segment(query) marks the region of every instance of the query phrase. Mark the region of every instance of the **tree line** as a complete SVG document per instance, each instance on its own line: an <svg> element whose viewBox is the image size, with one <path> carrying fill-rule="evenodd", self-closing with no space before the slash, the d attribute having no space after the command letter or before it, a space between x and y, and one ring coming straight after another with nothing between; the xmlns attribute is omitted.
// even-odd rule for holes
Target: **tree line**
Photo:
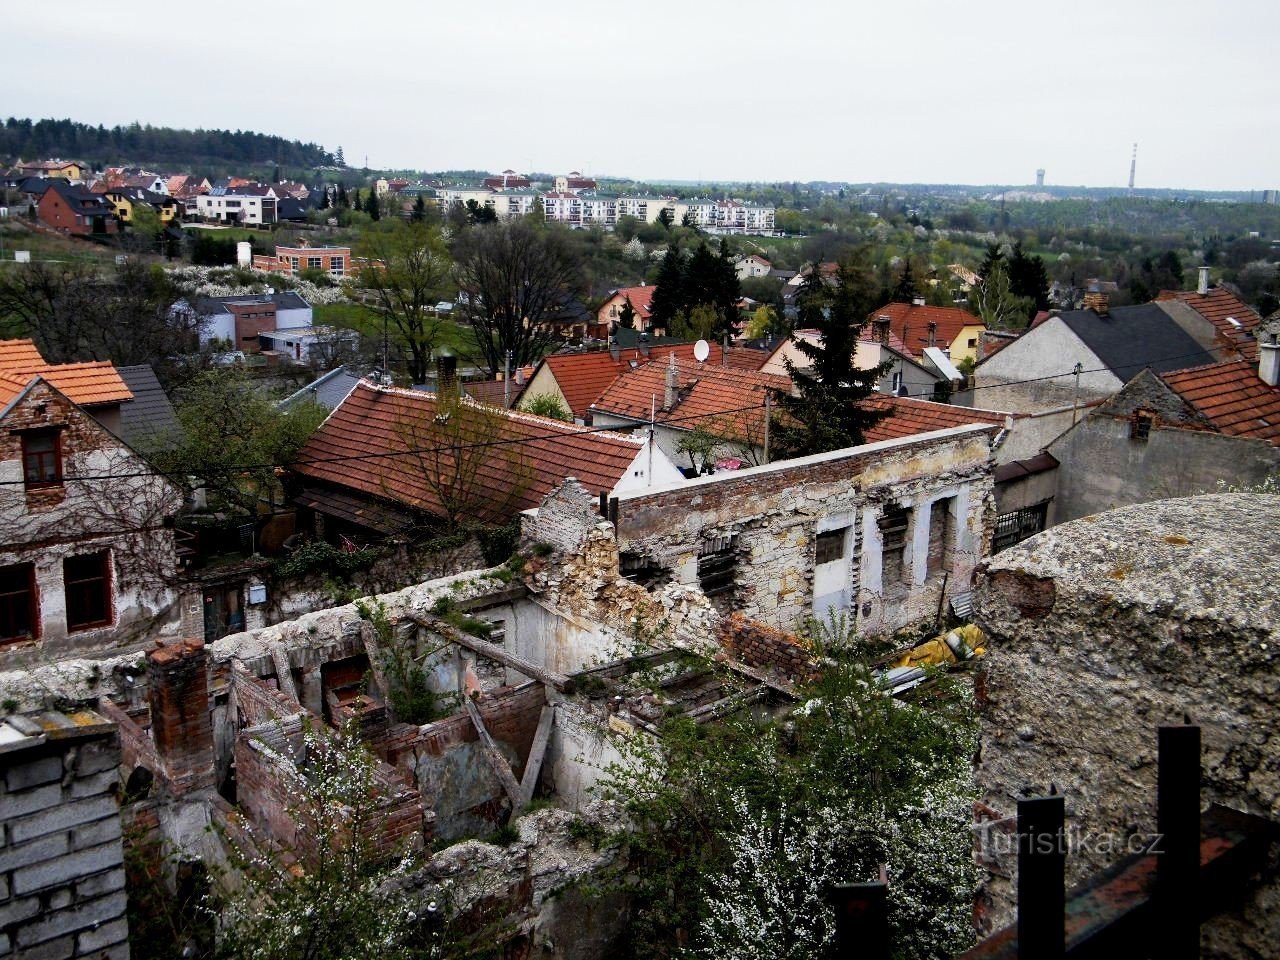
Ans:
<svg viewBox="0 0 1280 960"><path fill-rule="evenodd" d="M8 117L0 131L0 156L28 160L56 156L96 163L130 161L198 167L205 164L252 164L273 163L299 167L312 167L338 164L337 157L322 146L250 131L206 129L189 130L135 123L110 127L94 126L67 119L42 119L37 121Z"/></svg>

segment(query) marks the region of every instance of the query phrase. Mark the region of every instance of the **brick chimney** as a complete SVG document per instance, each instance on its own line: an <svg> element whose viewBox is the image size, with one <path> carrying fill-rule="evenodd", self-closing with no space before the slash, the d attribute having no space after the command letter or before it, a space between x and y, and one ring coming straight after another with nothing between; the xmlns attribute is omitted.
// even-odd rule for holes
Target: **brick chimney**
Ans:
<svg viewBox="0 0 1280 960"><path fill-rule="evenodd" d="M678 372L675 355L673 352L669 358L669 363L665 375L665 382L663 410L670 411L676 406L678 395Z"/></svg>
<svg viewBox="0 0 1280 960"><path fill-rule="evenodd" d="M1258 375L1266 384L1272 387L1280 386L1280 343L1276 332L1262 334L1258 344L1259 350L1259 362Z"/></svg>
<svg viewBox="0 0 1280 960"><path fill-rule="evenodd" d="M213 787L215 782L212 725L209 704L207 657L203 639L190 638L159 643L158 647L147 653L147 669L152 739L163 762L172 793L177 796L196 790Z"/></svg>
<svg viewBox="0 0 1280 960"><path fill-rule="evenodd" d="M1084 297L1084 308L1093 311L1100 316L1108 315L1109 311L1109 296L1106 292L1100 291L1092 291L1086 293Z"/></svg>
<svg viewBox="0 0 1280 960"><path fill-rule="evenodd" d="M1201 295L1207 294L1210 286L1210 268L1207 266L1201 266L1198 270L1198 278L1197 293Z"/></svg>
<svg viewBox="0 0 1280 960"><path fill-rule="evenodd" d="M457 358L446 354L441 354L436 358L437 381L437 396L456 394L457 390Z"/></svg>
<svg viewBox="0 0 1280 960"><path fill-rule="evenodd" d="M890 325L891 319L888 315L879 315L875 321L873 327L875 337L878 342L887 344L889 340Z"/></svg>

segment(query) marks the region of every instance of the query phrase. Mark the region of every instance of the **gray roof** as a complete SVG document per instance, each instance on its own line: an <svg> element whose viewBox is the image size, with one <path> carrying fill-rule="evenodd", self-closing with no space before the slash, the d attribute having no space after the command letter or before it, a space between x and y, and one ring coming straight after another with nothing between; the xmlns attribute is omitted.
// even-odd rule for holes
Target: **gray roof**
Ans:
<svg viewBox="0 0 1280 960"><path fill-rule="evenodd" d="M330 410L336 408L362 378L345 367L339 367L324 374L311 383L279 402L278 408L284 410L298 403L313 402Z"/></svg>
<svg viewBox="0 0 1280 960"><path fill-rule="evenodd" d="M120 405L120 436L130 445L141 450L153 449L158 445L169 445L177 439L180 427L172 405L151 367L146 365L117 366L117 371L133 394L133 400Z"/></svg>
<svg viewBox="0 0 1280 960"><path fill-rule="evenodd" d="M1099 315L1090 309L1060 313L1060 318L1072 332L1076 334L1107 368L1121 380L1126 381L1145 368L1162 373L1213 363L1217 360L1180 328L1170 315L1155 303L1116 307L1106 314Z"/></svg>
<svg viewBox="0 0 1280 960"><path fill-rule="evenodd" d="M284 291L271 294L250 294L234 296L210 297L198 297L195 306L199 315L206 316L229 312L226 307L227 302L240 304L255 303L264 304L273 303L278 310L301 309L308 309L311 305L295 291Z"/></svg>

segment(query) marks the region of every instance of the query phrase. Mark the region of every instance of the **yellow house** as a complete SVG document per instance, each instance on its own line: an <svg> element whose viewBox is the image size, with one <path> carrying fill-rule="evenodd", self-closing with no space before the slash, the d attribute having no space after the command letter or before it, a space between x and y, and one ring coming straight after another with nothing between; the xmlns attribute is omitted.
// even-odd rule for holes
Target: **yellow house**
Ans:
<svg viewBox="0 0 1280 960"><path fill-rule="evenodd" d="M19 169L25 174L30 177L64 179L70 181L83 181L89 169L85 164L74 161L51 160L20 164Z"/></svg>
<svg viewBox="0 0 1280 960"><path fill-rule="evenodd" d="M868 315L868 328L875 339L888 342L883 335L877 335L877 327L887 326L912 357L919 358L926 347L937 347L946 353L953 365L969 360L976 362L978 340L985 327L981 319L959 307L938 307L926 305L921 298L911 303L889 303Z"/></svg>
<svg viewBox="0 0 1280 960"><path fill-rule="evenodd" d="M123 223L131 223L133 219L133 210L135 205L142 203L148 204L155 209L162 224L168 224L177 218L180 205L175 199L138 188L117 188L106 191L104 195L114 208L115 216Z"/></svg>

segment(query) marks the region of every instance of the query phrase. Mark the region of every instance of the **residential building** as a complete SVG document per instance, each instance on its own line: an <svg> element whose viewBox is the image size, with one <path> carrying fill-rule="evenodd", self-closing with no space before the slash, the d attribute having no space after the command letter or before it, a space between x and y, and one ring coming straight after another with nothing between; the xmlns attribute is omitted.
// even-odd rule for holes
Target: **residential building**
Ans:
<svg viewBox="0 0 1280 960"><path fill-rule="evenodd" d="M0 545L0 661L39 651L43 657L98 650L139 642L176 620L174 578L176 564L171 519L182 506L183 494L120 438L122 406L133 401L133 394L109 362L46 364L31 341L0 341L0 528L6 532Z"/></svg>
<svg viewBox="0 0 1280 960"><path fill-rule="evenodd" d="M546 221L561 223L571 226L582 226L582 199L575 193L564 191L553 191L542 194L542 199Z"/></svg>
<svg viewBox="0 0 1280 960"><path fill-rule="evenodd" d="M526 177L509 169L504 171L499 176L487 177L483 180L483 186L494 191L500 191L528 189L532 187L531 181Z"/></svg>
<svg viewBox="0 0 1280 960"><path fill-rule="evenodd" d="M231 344L230 349L253 353L273 347L262 345L261 338L285 330L300 331L313 329L313 312L311 306L295 291L267 294L198 298L193 307L200 318L200 338L202 345L216 340Z"/></svg>
<svg viewBox="0 0 1280 960"><path fill-rule="evenodd" d="M132 395L132 400L121 405L117 435L136 450L146 453L157 448L173 445L180 437L180 427L173 406L151 366L143 364L117 367L117 372Z"/></svg>
<svg viewBox="0 0 1280 960"><path fill-rule="evenodd" d="M361 380L300 451L293 468L304 488L296 501L306 512L317 535L331 536L339 532L358 538L379 537L446 520L461 509L471 520L503 524L523 510L536 506L567 477L573 477L596 496L682 479L679 472L656 446L647 441L587 430L552 419L461 400L450 415L460 420L450 428L447 420L437 421L439 402L436 394L379 386ZM422 452L432 445L430 438L446 435L460 437L475 432L475 440L511 442L438 457ZM460 418L475 417L470 426Z"/></svg>
<svg viewBox="0 0 1280 960"><path fill-rule="evenodd" d="M1275 333L1264 332L1256 346L1258 361L1234 360L1168 371L1141 370L1110 399L1088 412L1077 425L1048 445L1048 451L1060 461L1057 520L1063 521L1137 503L1214 491L1220 482L1239 487L1255 486L1280 471L1280 350Z"/></svg>
<svg viewBox="0 0 1280 960"><path fill-rule="evenodd" d="M189 174L176 174L168 178L166 182L166 190L169 195L179 199L196 196L202 193L207 193L212 186L208 179Z"/></svg>
<svg viewBox="0 0 1280 960"><path fill-rule="evenodd" d="M1006 409L1021 413L1069 408L1108 399L1145 367L1159 374L1211 363L1217 359L1206 346L1184 330L1185 317L1180 324L1163 302L1108 308L1104 295L1095 294L1094 309L1068 311L1052 316L978 363L973 374L976 402L984 407Z"/></svg>
<svg viewBox="0 0 1280 960"><path fill-rule="evenodd" d="M298 246L277 246L273 255L258 254L252 256L252 265L254 269L295 276L305 270L320 271L336 278L354 275L355 271L350 246L313 246L305 244Z"/></svg>
<svg viewBox="0 0 1280 960"><path fill-rule="evenodd" d="M86 164L76 161L66 161L58 159L24 163L19 162L16 167L24 176L45 179L60 179L75 182L81 182L88 176L89 168Z"/></svg>
<svg viewBox="0 0 1280 960"><path fill-rule="evenodd" d="M1173 302L1181 303L1192 310L1212 328L1207 331L1188 330L1198 341L1206 345L1221 359L1236 357L1247 360L1257 360L1256 334L1263 321L1258 313L1225 288L1209 286L1209 268L1201 267L1197 291L1161 291L1156 300L1169 310Z"/></svg>
<svg viewBox="0 0 1280 960"><path fill-rule="evenodd" d="M664 210L669 211L674 219L675 200L671 198L666 198L642 196L624 196L617 199L617 217L628 216L649 224L656 223Z"/></svg>
<svg viewBox="0 0 1280 960"><path fill-rule="evenodd" d="M743 280L756 277L764 277L769 276L772 270L772 264L762 256L755 254L751 254L737 259L735 267L739 280Z"/></svg>
<svg viewBox="0 0 1280 960"><path fill-rule="evenodd" d="M940 383L946 383L950 378L923 362L910 356L902 343L890 328L885 327L876 332L887 337L882 341L866 329L857 343L852 363L857 369L869 370L886 363L891 365L881 376L876 386L881 393L895 396L901 394L918 398L930 398L936 395ZM805 371L811 369L812 362L797 346L797 341L817 345L821 340L821 331L814 329L796 330L780 341L761 368L761 372L779 376L788 376L788 360L794 369Z"/></svg>
<svg viewBox="0 0 1280 960"><path fill-rule="evenodd" d="M676 223L684 223L687 217L692 225L711 233L744 234L772 234L775 229L775 208L744 203L732 200L719 201L707 200L676 200L673 211Z"/></svg>
<svg viewBox="0 0 1280 960"><path fill-rule="evenodd" d="M329 410L334 410L363 378L342 365L321 375L309 384L280 401L277 406L283 410L302 403L314 403Z"/></svg>
<svg viewBox="0 0 1280 960"><path fill-rule="evenodd" d="M272 187L259 184L243 183L238 185L216 185L208 193L196 196L196 214L205 221L253 226L269 225L277 222L277 208L278 196Z"/></svg>
<svg viewBox="0 0 1280 960"><path fill-rule="evenodd" d="M102 195L112 204L115 217L122 223L132 223L134 206L145 204L155 210L161 222L167 224L180 217L183 207L180 201L172 197L140 188L130 187L121 187L107 189Z"/></svg>
<svg viewBox="0 0 1280 960"><path fill-rule="evenodd" d="M878 327L887 326L903 344L910 355L919 359L923 357L926 348L935 347L945 353L953 365L967 361L976 362L979 339L986 326L981 319L958 307L929 307L921 297L910 303L889 303L872 312L868 317L868 326L874 333Z"/></svg>
<svg viewBox="0 0 1280 960"><path fill-rule="evenodd" d="M69 235L106 235L116 233L118 228L113 206L104 198L59 178L49 178L47 187L40 196L37 205L37 215L40 222L49 227Z"/></svg>
<svg viewBox="0 0 1280 960"><path fill-rule="evenodd" d="M554 183L554 189L558 192L568 192L576 194L593 191L599 187L597 181L591 178L584 177L581 173L574 171L566 175L556 176Z"/></svg>
<svg viewBox="0 0 1280 960"><path fill-rule="evenodd" d="M656 344L642 342L635 347L554 355L546 357L539 363L523 392L525 398L548 395L560 401L579 423L590 423L591 406L619 375L634 367L657 361L664 361L672 354L683 360L693 360L695 345L690 343ZM726 353L720 345L712 343L709 347L708 364L753 371L758 369L763 356L761 351L732 349Z"/></svg>
<svg viewBox="0 0 1280 960"><path fill-rule="evenodd" d="M630 302L632 308L635 312L633 327L640 331L649 331L651 315L650 307L654 286L642 284L638 286L619 288L611 292L609 296L596 312L597 326L607 334L617 324L619 312L626 302Z"/></svg>

